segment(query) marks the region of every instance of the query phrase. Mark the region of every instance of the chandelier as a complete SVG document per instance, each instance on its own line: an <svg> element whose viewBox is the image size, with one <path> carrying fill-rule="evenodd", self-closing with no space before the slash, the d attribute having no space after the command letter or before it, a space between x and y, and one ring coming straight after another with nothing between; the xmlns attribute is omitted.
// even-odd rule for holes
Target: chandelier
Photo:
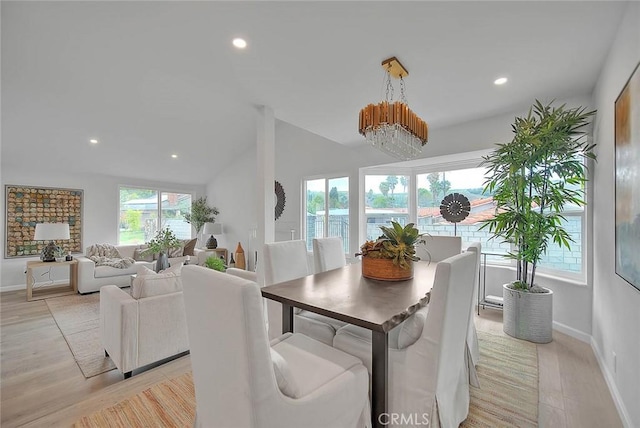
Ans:
<svg viewBox="0 0 640 428"><path fill-rule="evenodd" d="M359 120L359 133L363 135L370 144L383 152L402 160L408 160L416 158L422 152L422 147L426 144L428 135L428 124L408 108L403 77L408 76L408 71L396 58L392 57L383 61L382 65L386 74L386 95L385 100L375 105L370 103L360 111ZM391 77L399 79L401 96L399 101L393 101L393 87L391 83Z"/></svg>

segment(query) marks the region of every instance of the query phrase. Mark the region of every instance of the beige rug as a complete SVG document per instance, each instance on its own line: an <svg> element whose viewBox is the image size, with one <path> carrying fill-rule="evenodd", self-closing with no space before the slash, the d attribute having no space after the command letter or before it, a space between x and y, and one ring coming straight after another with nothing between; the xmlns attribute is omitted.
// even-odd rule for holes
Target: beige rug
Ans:
<svg viewBox="0 0 640 428"><path fill-rule="evenodd" d="M461 427L537 427L538 411L538 381L537 350L534 344L510 338L478 332L482 357L477 367L482 389L471 388L471 400L469 416ZM195 395L191 373L186 373L174 379L159 383L144 391L113 406L103 409L76 422L75 427L193 427L195 411Z"/></svg>
<svg viewBox="0 0 640 428"><path fill-rule="evenodd" d="M99 329L99 293L93 293L85 296L79 294L48 299L44 300L64 337L77 363L85 378L89 378L116 368L110 358L105 357L103 348L101 344Z"/></svg>

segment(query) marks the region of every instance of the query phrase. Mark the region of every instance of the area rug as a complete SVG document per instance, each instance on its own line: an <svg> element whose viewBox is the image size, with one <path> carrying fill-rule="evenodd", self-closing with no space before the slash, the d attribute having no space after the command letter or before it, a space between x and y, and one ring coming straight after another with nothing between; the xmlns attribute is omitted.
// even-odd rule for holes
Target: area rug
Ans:
<svg viewBox="0 0 640 428"><path fill-rule="evenodd" d="M484 427L517 427L521 428L538 426L538 403L539 399L538 384L538 370L537 349L535 344L505 336L493 335L478 330L480 350L480 359L477 370L481 388L470 388L471 396L469 415L461 427L467 428Z"/></svg>
<svg viewBox="0 0 640 428"><path fill-rule="evenodd" d="M87 295L73 295L47 299L45 301L53 317L68 345L79 367L85 378L89 378L116 368L110 358L105 357L103 348L101 344L99 328L99 292Z"/></svg>
<svg viewBox="0 0 640 428"><path fill-rule="evenodd" d="M478 374L482 389L471 388L471 401L469 415L461 427L537 427L538 411L538 379L537 350L534 344L506 337L492 335L478 331L481 355L478 367ZM193 426L195 412L195 395L191 373L186 373L176 378L159 383L144 391L115 405L103 409L79 420L74 426L79 428L98 427L189 427Z"/></svg>

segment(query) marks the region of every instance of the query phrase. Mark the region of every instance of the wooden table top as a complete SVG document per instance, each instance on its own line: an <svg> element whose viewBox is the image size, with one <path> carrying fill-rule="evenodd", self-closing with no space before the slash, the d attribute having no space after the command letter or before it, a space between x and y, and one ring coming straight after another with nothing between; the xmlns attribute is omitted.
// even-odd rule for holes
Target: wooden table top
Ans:
<svg viewBox="0 0 640 428"><path fill-rule="evenodd" d="M341 268L261 288L264 297L372 330L385 332L389 331L428 302L435 275L437 263L414 262L414 278L406 281L390 282L374 280L362 277L360 263L348 265Z"/></svg>

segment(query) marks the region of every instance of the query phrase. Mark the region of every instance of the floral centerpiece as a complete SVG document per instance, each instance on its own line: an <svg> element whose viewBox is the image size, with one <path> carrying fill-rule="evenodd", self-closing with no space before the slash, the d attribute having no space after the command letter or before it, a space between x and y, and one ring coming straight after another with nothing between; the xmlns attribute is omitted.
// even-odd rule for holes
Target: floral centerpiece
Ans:
<svg viewBox="0 0 640 428"><path fill-rule="evenodd" d="M415 245L420 242L424 242L418 229L414 227L414 223L410 223L403 227L399 223L392 221L392 227L380 226L382 234L376 241L366 241L360 248L361 252L356 255L362 255L362 275L368 278L389 281L401 281L413 278L413 262L421 260L416 255Z"/></svg>

